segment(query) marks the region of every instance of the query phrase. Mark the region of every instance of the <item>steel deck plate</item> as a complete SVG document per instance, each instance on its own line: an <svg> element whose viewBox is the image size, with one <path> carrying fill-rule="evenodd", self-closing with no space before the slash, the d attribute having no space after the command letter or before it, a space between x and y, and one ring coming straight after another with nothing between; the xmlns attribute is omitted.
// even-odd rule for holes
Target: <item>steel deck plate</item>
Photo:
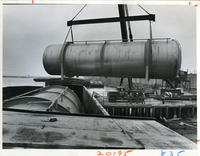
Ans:
<svg viewBox="0 0 200 156"><path fill-rule="evenodd" d="M105 149L103 148L112 149L162 149L196 149L197 147L195 143L164 126L153 120L120 119L108 117L100 117L78 116L65 115L49 114L33 113L9 111L3 111L3 147L9 148L12 147L37 148L65 148L71 149L75 148L88 149ZM49 122L49 118L53 117L58 120L54 122Z"/></svg>

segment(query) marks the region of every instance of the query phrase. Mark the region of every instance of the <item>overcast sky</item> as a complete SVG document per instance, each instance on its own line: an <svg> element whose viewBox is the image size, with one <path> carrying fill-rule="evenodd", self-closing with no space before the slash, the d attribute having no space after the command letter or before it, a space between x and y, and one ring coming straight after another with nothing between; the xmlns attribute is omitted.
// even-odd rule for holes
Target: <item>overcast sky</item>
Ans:
<svg viewBox="0 0 200 156"><path fill-rule="evenodd" d="M42 60L44 49L51 44L62 44L69 28L67 26L67 21L71 20L84 5L4 5L3 8L3 75L21 75L44 76L49 75L44 71ZM153 33L153 38L170 38L178 40L180 42L182 49L182 65L181 69L193 72L197 70L196 59L196 7L192 5L142 5L148 12L156 15L156 22L152 23ZM120 26L119 23L96 24L73 26L74 39L75 41L82 40L80 41L91 40L113 40L121 38ZM83 19L114 17L118 17L118 6L113 4L112 5L88 4L85 8L74 20ZM131 26L134 38L138 39L145 38L149 38L149 21L138 21L136 22L131 22ZM139 15L147 15L138 5L128 5L130 16Z"/></svg>

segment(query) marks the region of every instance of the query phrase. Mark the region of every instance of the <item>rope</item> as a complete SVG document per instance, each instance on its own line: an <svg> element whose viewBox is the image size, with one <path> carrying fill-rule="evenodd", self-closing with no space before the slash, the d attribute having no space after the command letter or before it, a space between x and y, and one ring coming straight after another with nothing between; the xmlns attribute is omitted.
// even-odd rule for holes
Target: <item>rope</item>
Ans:
<svg viewBox="0 0 200 156"><path fill-rule="evenodd" d="M73 21L78 15L86 6L88 4L85 4L83 8L76 14L72 20Z"/></svg>
<svg viewBox="0 0 200 156"><path fill-rule="evenodd" d="M141 6L138 4L139 7L143 9L146 13L150 15L150 13Z"/></svg>

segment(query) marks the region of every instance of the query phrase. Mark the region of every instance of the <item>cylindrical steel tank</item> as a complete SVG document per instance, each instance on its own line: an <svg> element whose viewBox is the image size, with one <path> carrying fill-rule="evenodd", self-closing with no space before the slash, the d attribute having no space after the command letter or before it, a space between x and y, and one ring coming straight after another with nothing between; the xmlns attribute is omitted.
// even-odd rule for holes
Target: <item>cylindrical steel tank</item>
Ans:
<svg viewBox="0 0 200 156"><path fill-rule="evenodd" d="M81 102L80 101L77 95L72 90L67 87L56 85L54 86L50 86L43 88L37 93L31 96L26 96L18 97L8 100L4 101L3 106L5 108L23 109L26 110L43 111L47 111L48 109L54 112L61 112L80 113L80 111L82 108Z"/></svg>
<svg viewBox="0 0 200 156"><path fill-rule="evenodd" d="M181 65L181 50L180 45L177 41L173 40L153 40L152 45L152 54L149 47L149 40L146 41L123 42L119 42L111 43L113 42L97 43L88 43L84 44L78 43L75 44L71 43L66 44L63 52L61 52L62 45L51 45L46 48L43 57L43 62L45 70L51 75L61 75L61 62L63 62L64 71L64 75L69 77L78 76L93 76L116 77L139 78L145 78L146 70L147 65L149 70L149 78L156 79L161 79L172 78L176 77Z"/></svg>

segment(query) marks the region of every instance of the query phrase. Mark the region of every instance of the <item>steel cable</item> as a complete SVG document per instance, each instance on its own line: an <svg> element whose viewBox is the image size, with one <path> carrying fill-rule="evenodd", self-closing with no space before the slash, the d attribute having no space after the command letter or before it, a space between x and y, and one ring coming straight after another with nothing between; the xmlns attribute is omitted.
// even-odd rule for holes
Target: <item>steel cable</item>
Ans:
<svg viewBox="0 0 200 156"><path fill-rule="evenodd" d="M87 4L85 4L81 10L73 17L75 18L72 18L72 21L78 16L81 11L85 8Z"/></svg>

